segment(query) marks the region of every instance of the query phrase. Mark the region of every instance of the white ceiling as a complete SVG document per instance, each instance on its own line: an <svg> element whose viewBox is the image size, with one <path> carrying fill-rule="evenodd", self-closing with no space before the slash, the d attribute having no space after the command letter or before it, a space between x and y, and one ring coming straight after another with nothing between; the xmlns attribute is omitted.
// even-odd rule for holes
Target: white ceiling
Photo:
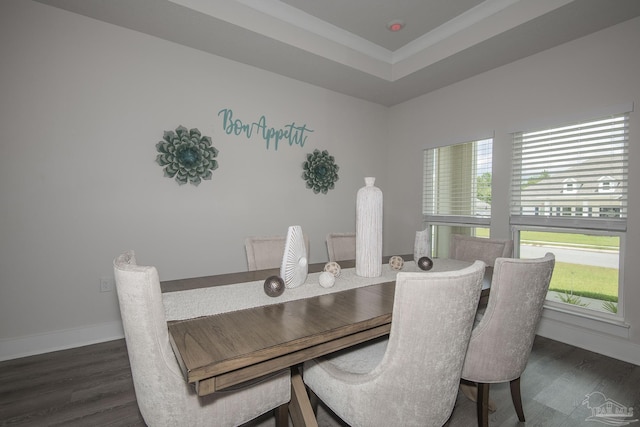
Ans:
<svg viewBox="0 0 640 427"><path fill-rule="evenodd" d="M40 2L141 32L362 99L390 106L635 17L640 16L640 0L248 0L35 0ZM388 30L385 25L394 20L402 20L406 27L396 34Z"/></svg>

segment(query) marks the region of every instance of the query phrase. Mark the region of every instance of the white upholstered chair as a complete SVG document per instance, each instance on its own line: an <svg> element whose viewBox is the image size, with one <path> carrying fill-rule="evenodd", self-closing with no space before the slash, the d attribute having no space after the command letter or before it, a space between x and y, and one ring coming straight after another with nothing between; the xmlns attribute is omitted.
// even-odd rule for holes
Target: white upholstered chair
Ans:
<svg viewBox="0 0 640 427"><path fill-rule="evenodd" d="M379 426L442 426L450 416L456 399L462 364L464 360L479 296L485 267L483 262L479 261L462 270L445 272L401 272L397 274L392 322L389 338L346 349L305 363L303 367L303 380L311 391L349 425L370 427Z"/></svg>
<svg viewBox="0 0 640 427"><path fill-rule="evenodd" d="M520 378L527 364L555 264L555 256L548 252L543 258L529 259L498 258L495 263L489 300L483 317L473 329L461 376L463 380L477 384L477 413L479 426L488 426L489 384L494 383L510 382L512 399L519 421L525 421L520 392Z"/></svg>
<svg viewBox="0 0 640 427"><path fill-rule="evenodd" d="M276 408L276 419L279 426L287 426L287 410L290 399L290 370L281 371L245 386L199 398L183 376L170 345L158 274L155 266L137 266L134 251L128 251L114 259L114 269L117 291L137 403L146 424L151 427L160 426L238 426Z"/></svg>
<svg viewBox="0 0 640 427"><path fill-rule="evenodd" d="M452 234L450 239L449 258L470 262L477 260L481 260L489 267L493 268L495 261L498 257L509 258L513 256L513 240L501 239L490 239L456 234ZM487 302L487 296L483 295L479 303L479 313L483 312ZM474 399L474 397L468 394L466 389L462 389L468 397Z"/></svg>
<svg viewBox="0 0 640 427"><path fill-rule="evenodd" d="M277 268L281 268L286 242L286 236L274 236L270 237L246 237L245 244L248 268L249 271ZM309 257L309 239L305 233L304 237L307 253L307 260Z"/></svg>
<svg viewBox="0 0 640 427"><path fill-rule="evenodd" d="M488 266L493 267L495 262L496 258L500 257L509 258L513 256L513 240L499 239L490 239L456 234L452 234L450 239L449 258L472 262L476 260L481 260Z"/></svg>
<svg viewBox="0 0 640 427"><path fill-rule="evenodd" d="M334 261L355 260L356 256L356 235L354 231L350 233L329 233L326 238L326 242L329 261Z"/></svg>

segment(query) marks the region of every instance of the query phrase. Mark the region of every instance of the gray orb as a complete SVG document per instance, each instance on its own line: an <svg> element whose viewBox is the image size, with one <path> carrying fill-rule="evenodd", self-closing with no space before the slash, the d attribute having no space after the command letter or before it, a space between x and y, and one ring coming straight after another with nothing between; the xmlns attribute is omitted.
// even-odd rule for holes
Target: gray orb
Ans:
<svg viewBox="0 0 640 427"><path fill-rule="evenodd" d="M284 292L285 288L284 282L282 278L278 276L269 276L264 283L264 290L267 295L271 297L276 297L280 296Z"/></svg>
<svg viewBox="0 0 640 427"><path fill-rule="evenodd" d="M433 260L428 257L424 256L418 259L418 267L423 270L427 271L431 269L433 266Z"/></svg>

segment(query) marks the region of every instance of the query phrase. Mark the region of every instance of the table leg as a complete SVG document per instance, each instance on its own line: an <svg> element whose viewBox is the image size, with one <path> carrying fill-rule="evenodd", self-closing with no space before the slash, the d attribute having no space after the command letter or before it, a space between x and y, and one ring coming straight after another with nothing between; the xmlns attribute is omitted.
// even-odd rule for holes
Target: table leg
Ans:
<svg viewBox="0 0 640 427"><path fill-rule="evenodd" d="M311 427L318 427L317 421L314 413L304 384L301 376L297 369L293 369L291 377L291 401L289 405L289 411L294 427L300 426Z"/></svg>
<svg viewBox="0 0 640 427"><path fill-rule="evenodd" d="M288 409L288 404L284 404L276 408L274 412L275 412L276 427L288 427L289 421L288 423L289 418Z"/></svg>

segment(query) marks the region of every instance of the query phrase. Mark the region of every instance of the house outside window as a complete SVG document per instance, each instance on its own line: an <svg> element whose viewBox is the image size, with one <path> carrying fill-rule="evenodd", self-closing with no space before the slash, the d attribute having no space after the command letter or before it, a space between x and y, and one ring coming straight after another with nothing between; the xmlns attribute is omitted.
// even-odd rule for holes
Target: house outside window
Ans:
<svg viewBox="0 0 640 427"><path fill-rule="evenodd" d="M578 186L578 185L575 179L571 178L568 178L564 180L563 193L571 193L575 194L577 192Z"/></svg>
<svg viewBox="0 0 640 427"><path fill-rule="evenodd" d="M425 229L429 229L429 237L431 245L431 256L448 257L450 237L453 234L471 235L481 237L489 237L489 229L491 217L492 139L483 139L463 143L424 150L423 201L423 221Z"/></svg>
<svg viewBox="0 0 640 427"><path fill-rule="evenodd" d="M615 192L615 188L617 184L614 179L610 176L604 176L599 179L598 188L597 192L604 192L611 193Z"/></svg>
<svg viewBox="0 0 640 427"><path fill-rule="evenodd" d="M628 113L562 127L514 134L513 166L511 192L511 213L510 220L514 233L515 255L524 258L541 256L548 251L556 254L556 265L547 297L547 305L598 316L617 318L623 317L621 300L624 288L619 268L622 264L627 212L628 158Z"/></svg>

